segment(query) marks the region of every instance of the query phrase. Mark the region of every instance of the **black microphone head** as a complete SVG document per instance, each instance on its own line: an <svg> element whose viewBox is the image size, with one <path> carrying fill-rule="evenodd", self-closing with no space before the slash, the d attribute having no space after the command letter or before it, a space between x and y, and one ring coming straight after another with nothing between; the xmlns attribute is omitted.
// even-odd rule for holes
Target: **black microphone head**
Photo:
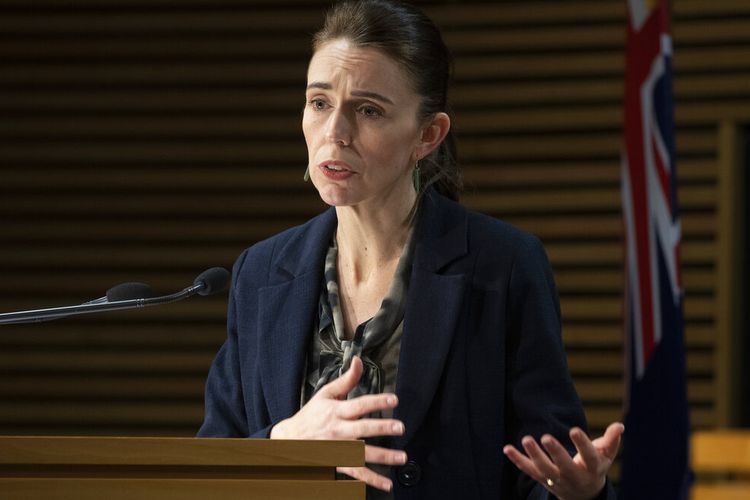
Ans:
<svg viewBox="0 0 750 500"><path fill-rule="evenodd" d="M207 270L200 274L194 281L194 286L203 286L197 293L204 296L210 295L222 292L228 285L230 278L230 273L225 268L219 267L215 267Z"/></svg>
<svg viewBox="0 0 750 500"><path fill-rule="evenodd" d="M119 284L109 289L106 293L107 302L111 302L153 297L153 292L151 288L148 284L137 282L129 282Z"/></svg>

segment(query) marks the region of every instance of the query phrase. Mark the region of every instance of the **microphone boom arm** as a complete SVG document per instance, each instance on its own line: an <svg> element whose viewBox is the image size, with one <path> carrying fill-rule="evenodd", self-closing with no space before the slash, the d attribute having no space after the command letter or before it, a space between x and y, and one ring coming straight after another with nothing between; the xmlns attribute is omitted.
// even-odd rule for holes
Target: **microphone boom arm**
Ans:
<svg viewBox="0 0 750 500"><path fill-rule="evenodd" d="M131 299L109 302L93 303L14 312L0 314L0 325L5 324L40 322L50 319L57 319L63 317L100 312L138 308L175 302L184 299L201 292L206 286L206 282L201 281L173 294L156 297Z"/></svg>

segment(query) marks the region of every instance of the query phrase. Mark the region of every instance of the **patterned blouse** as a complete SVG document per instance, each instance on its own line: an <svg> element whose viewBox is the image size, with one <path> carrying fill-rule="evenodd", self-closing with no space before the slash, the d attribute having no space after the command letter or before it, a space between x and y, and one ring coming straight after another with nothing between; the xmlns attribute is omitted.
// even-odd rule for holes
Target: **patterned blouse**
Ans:
<svg viewBox="0 0 750 500"><path fill-rule="evenodd" d="M304 380L302 385L301 406L309 401L315 393L328 383L336 379L349 368L353 356L359 356L363 362L363 373L358 384L348 395L348 400L362 395L388 392L395 393L404 313L413 256L413 240L410 236L398 263L391 286L375 315L358 326L352 340L346 340L343 315L339 298L337 259L338 251L335 236L328 250L325 262L324 281L319 300L317 323L308 350ZM367 487L367 499L391 499L393 494ZM372 464L368 466L386 477L390 475L390 466ZM392 418L392 409L367 415L372 418ZM368 444L383 446L387 437L365 438Z"/></svg>

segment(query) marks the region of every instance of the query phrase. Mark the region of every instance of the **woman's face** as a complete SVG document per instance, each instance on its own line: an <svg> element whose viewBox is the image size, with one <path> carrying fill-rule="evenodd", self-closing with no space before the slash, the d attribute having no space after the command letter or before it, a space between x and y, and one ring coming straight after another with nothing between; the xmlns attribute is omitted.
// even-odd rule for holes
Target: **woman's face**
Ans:
<svg viewBox="0 0 750 500"><path fill-rule="evenodd" d="M366 202L386 203L390 200L413 201L415 194L411 182L412 169L420 153L422 132L417 119L420 98L412 89L411 83L399 65L376 49L355 47L345 40L334 40L323 45L315 52L309 64L303 125L303 130L308 150L310 176L323 201L332 206L351 206Z"/></svg>

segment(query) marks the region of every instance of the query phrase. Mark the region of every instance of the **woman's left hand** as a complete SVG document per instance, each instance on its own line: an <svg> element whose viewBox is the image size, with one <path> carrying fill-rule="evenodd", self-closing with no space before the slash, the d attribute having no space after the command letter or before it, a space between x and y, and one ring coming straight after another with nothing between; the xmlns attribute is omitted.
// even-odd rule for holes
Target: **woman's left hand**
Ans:
<svg viewBox="0 0 750 500"><path fill-rule="evenodd" d="M525 436L521 441L526 454L524 454L511 445L507 445L502 449L506 456L522 471L540 483L561 500L591 500L601 492L605 485L607 472L616 456L624 428L623 424L617 422L609 425L603 436L591 441L581 429L576 427L570 430L570 437L578 452L572 459L567 450L553 436L546 434L540 439L543 450L532 436Z"/></svg>

